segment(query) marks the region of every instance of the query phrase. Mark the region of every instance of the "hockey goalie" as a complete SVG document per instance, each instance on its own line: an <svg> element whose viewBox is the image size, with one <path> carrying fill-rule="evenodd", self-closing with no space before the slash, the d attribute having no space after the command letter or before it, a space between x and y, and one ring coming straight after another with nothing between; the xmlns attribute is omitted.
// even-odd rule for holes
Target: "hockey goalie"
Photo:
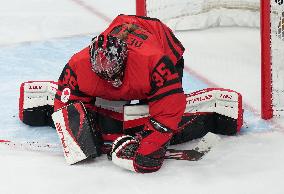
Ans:
<svg viewBox="0 0 284 194"><path fill-rule="evenodd" d="M143 173L155 172L162 166L167 148L170 144L176 144L186 142L203 136L209 132L226 135L236 134L242 126L242 99L240 94L231 90L214 88L201 90L190 94L183 94L182 81L184 62L183 57L184 47L169 28L158 19L145 17L122 15L118 15L106 30L96 37L92 39L91 44L71 57L61 73L58 82L42 81L31 81L23 83L21 87L19 114L21 120L28 125L39 126L46 125L55 126L61 142L66 160L68 164L73 164L86 159L96 157L106 153L110 155L112 162L121 167L133 171Z"/></svg>

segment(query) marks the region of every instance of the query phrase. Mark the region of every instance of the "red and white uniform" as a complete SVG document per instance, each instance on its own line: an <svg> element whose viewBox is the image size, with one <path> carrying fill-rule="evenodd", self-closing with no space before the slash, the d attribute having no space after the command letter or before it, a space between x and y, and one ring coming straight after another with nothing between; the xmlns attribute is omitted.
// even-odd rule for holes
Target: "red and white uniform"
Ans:
<svg viewBox="0 0 284 194"><path fill-rule="evenodd" d="M62 71L58 81L58 88L54 101L54 108L57 113L53 114L53 121L61 122L63 117L66 124L76 126L77 132L85 128L83 138L73 138L75 132L71 130L65 130L74 141L70 150L81 150L82 155L77 156L77 151L73 153L72 159L66 160L71 164L93 155L99 155L100 151L104 151L100 144L101 134L105 143L113 142L111 150L112 161L119 166L133 171L145 173L159 170L163 162L167 147L170 143L174 144L184 142L201 137L209 131L226 135L231 135L239 131L243 123L242 99L240 94L231 90L219 89L207 89L199 91L187 96L187 100L182 88L181 79L181 72L183 61L182 56L185 49L169 28L157 19L137 16L121 15L114 19L107 29L101 33L102 37L114 36L121 37L126 30L128 34L126 41L128 53L122 83L118 88L111 83L97 75L92 68L91 55L91 50L89 46L73 55ZM140 126L130 126L131 134L121 122L124 121L123 114L113 112L109 110L102 113L100 108L95 106L96 97L112 101L147 100L149 107L149 117L143 118L138 117L134 122ZM26 92L21 96L20 117L25 123L36 125L44 125L50 120L49 101L47 103L48 107L42 106L42 99L50 99L50 94L44 90L38 90L40 94L37 101L29 100L29 96L33 96L27 87L46 85L46 82L25 83ZM81 128L81 119L79 128L76 119L87 115L86 123L91 123L89 127ZM41 122L30 120L43 109L47 114L41 114ZM83 107L87 109L86 113L74 114L74 107ZM98 146L93 140L93 127L98 131ZM135 25L134 31L129 29L130 25ZM187 112L184 111L187 103ZM88 142L85 136L90 137ZM120 124L111 125L112 122ZM95 121L93 126L91 120ZM84 106L80 103L75 102L82 102Z"/></svg>

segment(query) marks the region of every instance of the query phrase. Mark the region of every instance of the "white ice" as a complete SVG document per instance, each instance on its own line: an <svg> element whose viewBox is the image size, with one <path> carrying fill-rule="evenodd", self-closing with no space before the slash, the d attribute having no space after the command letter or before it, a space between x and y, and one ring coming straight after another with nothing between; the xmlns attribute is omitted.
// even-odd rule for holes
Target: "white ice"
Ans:
<svg viewBox="0 0 284 194"><path fill-rule="evenodd" d="M174 161L165 161L163 168L155 174L135 174L119 168L114 165L103 156L92 161L70 166L66 164L61 149L48 149L36 148L32 150L28 147L0 145L0 193L6 194L71 193L77 194L112 193L150 193L235 194L251 194L284 193L284 187L282 183L284 179L284 129L282 120L263 121L259 118L260 104L260 44L259 29L237 28L213 28L208 30L185 32L177 32L177 36L181 39L187 50L185 54L186 68L184 80L184 88L188 92L207 87L223 87L233 89L242 93L245 103L245 122L240 134L232 137L221 136L222 140L208 155L198 162ZM72 54L88 44L92 36L96 35L107 26L110 20L120 13L135 14L135 1L88 0L24 0L1 1L0 14L0 87L1 91L0 100L1 120L0 139L7 139L17 142L38 141L44 143L60 144L55 130L47 127L29 127L20 122L18 118L18 107L19 87L21 82L31 80L56 80L66 62ZM175 146L179 148L190 148L196 141Z"/></svg>

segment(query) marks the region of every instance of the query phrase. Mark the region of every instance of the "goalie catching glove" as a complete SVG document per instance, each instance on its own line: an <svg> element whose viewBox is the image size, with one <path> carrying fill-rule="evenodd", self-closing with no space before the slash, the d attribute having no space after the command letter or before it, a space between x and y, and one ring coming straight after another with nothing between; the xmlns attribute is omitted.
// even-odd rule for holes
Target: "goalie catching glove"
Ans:
<svg viewBox="0 0 284 194"><path fill-rule="evenodd" d="M115 140L113 144L112 149L111 156L113 163L121 167L135 172L144 173L149 173L154 172L160 169L163 163L168 145L173 134L172 130L168 128L152 118L151 118L149 123L146 124L143 131L139 133L134 137L128 135L122 136Z"/></svg>

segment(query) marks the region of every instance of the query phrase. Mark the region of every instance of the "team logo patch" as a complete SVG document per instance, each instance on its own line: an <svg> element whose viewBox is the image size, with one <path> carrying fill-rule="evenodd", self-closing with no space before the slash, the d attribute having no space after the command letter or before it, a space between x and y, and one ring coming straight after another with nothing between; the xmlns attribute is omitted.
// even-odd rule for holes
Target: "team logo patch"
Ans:
<svg viewBox="0 0 284 194"><path fill-rule="evenodd" d="M69 88L65 88L62 92L61 99L62 102L64 103L68 102L69 99L71 94L71 90Z"/></svg>

